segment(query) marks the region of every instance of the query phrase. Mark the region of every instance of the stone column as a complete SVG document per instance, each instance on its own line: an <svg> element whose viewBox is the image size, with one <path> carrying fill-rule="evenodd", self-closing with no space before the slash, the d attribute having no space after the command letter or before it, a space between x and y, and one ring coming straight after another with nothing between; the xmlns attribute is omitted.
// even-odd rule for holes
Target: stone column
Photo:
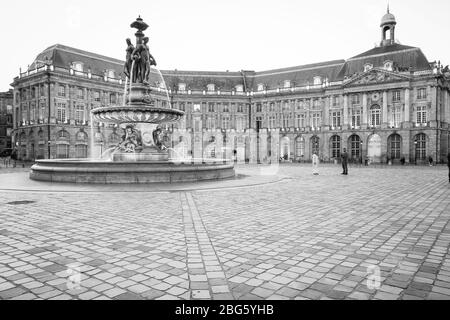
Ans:
<svg viewBox="0 0 450 320"><path fill-rule="evenodd" d="M429 99L431 100L431 105L430 116L429 123L430 121L430 126L435 128L437 127L439 118L438 113L437 106L439 105L437 91L437 87L435 86L431 86Z"/></svg>
<svg viewBox="0 0 450 320"><path fill-rule="evenodd" d="M367 129L368 110L368 104L367 106L368 100L367 93L365 93L363 94L362 105L362 113L361 117L362 117L361 121L361 125L362 129Z"/></svg>
<svg viewBox="0 0 450 320"><path fill-rule="evenodd" d="M388 95L387 91L383 91L383 99L382 116L382 128L387 128L388 124Z"/></svg>
<svg viewBox="0 0 450 320"><path fill-rule="evenodd" d="M323 118L323 125L326 131L329 127L329 114L331 102L331 98L329 95L325 100L325 104Z"/></svg>
<svg viewBox="0 0 450 320"><path fill-rule="evenodd" d="M344 96L343 113L344 113L343 118L343 130L347 130L348 128L349 121L348 112L348 96L346 93Z"/></svg>
<svg viewBox="0 0 450 320"><path fill-rule="evenodd" d="M405 90L405 98L404 117L404 122L403 127L405 128L409 128L410 126L410 90L411 89L407 88Z"/></svg>

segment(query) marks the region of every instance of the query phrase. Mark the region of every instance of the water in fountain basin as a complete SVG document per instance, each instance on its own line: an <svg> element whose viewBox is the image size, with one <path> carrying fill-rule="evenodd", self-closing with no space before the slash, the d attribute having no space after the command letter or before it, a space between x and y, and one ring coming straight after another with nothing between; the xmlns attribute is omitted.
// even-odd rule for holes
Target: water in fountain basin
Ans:
<svg viewBox="0 0 450 320"><path fill-rule="evenodd" d="M91 112L90 115L90 158L93 158L94 156L93 152L94 150L94 133L93 116Z"/></svg>
<svg viewBox="0 0 450 320"><path fill-rule="evenodd" d="M172 108L171 102L168 92L168 88L167 88L165 80L160 70L155 68L155 69L158 73L161 79L164 86L164 89L166 93L167 101L167 102L169 106L169 108Z"/></svg>

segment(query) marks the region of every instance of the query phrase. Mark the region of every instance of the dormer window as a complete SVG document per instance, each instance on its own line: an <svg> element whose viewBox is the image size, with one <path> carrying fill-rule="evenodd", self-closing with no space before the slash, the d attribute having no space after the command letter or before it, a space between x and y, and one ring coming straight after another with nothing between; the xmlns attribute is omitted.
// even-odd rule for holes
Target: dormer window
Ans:
<svg viewBox="0 0 450 320"><path fill-rule="evenodd" d="M315 78L314 76L313 84L316 85L321 85L322 83L322 78L320 76L316 76Z"/></svg>
<svg viewBox="0 0 450 320"><path fill-rule="evenodd" d="M392 71L393 69L393 62L391 61L385 61L384 64L384 69L388 71Z"/></svg>
<svg viewBox="0 0 450 320"><path fill-rule="evenodd" d="M290 88L291 86L291 81L289 80L285 80L284 83L283 87L286 88Z"/></svg>
<svg viewBox="0 0 450 320"><path fill-rule="evenodd" d="M107 74L108 78L115 78L115 71L113 70L107 70Z"/></svg>
<svg viewBox="0 0 450 320"><path fill-rule="evenodd" d="M368 63L364 65L364 72L366 72L372 69L373 69L373 65Z"/></svg>
<svg viewBox="0 0 450 320"><path fill-rule="evenodd" d="M257 91L264 91L265 87L265 85L261 83L262 84L258 84L257 87Z"/></svg>
<svg viewBox="0 0 450 320"><path fill-rule="evenodd" d="M215 90L215 85L213 84L208 84L207 87L207 91L210 92L214 92Z"/></svg>
<svg viewBox="0 0 450 320"><path fill-rule="evenodd" d="M72 67L74 71L83 72L83 63L81 62L73 62L72 65Z"/></svg>
<svg viewBox="0 0 450 320"><path fill-rule="evenodd" d="M179 83L178 86L178 91L184 92L185 90L186 92L186 84L184 83Z"/></svg>
<svg viewBox="0 0 450 320"><path fill-rule="evenodd" d="M243 85L236 85L235 88L236 92L243 92Z"/></svg>

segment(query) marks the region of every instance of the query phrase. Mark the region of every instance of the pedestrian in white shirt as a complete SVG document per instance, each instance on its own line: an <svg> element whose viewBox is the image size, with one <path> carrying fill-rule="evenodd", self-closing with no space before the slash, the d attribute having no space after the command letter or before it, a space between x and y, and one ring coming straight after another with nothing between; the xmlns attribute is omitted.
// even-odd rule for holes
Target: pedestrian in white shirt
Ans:
<svg viewBox="0 0 450 320"><path fill-rule="evenodd" d="M312 157L313 174L314 175L319 175L318 169L319 163L319 158L315 152Z"/></svg>

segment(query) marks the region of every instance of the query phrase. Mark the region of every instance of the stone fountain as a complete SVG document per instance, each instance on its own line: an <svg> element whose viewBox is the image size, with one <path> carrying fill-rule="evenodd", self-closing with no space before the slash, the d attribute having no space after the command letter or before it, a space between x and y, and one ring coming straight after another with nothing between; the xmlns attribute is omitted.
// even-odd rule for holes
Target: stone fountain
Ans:
<svg viewBox="0 0 450 320"><path fill-rule="evenodd" d="M156 66L156 61L150 53L147 45L148 39L143 33L149 26L139 17L131 24L131 28L136 28L136 46L132 45L131 40L127 39L127 53L124 71L127 78L125 85L126 93L123 105L105 107L101 107L91 110L92 119L98 122L120 125L124 131L122 141L107 154L108 159L89 159L85 160L73 159L37 160L31 169L30 178L36 180L58 182L91 183L161 183L184 182L230 178L235 177L234 166L231 161L223 159L218 163L202 159L192 159L188 161L181 159L170 159L168 149L160 138L162 134L162 126L177 122L184 116L184 112L176 109L156 107L150 88L149 81L151 66Z"/></svg>

